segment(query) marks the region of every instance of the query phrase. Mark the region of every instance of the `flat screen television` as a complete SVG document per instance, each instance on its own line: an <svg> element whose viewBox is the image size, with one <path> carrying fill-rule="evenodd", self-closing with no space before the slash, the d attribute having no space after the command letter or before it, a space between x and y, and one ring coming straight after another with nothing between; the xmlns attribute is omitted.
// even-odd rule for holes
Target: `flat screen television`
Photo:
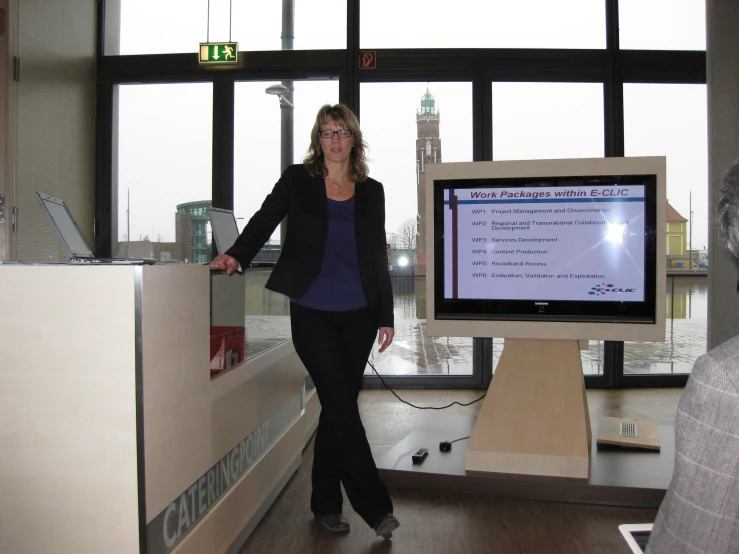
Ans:
<svg viewBox="0 0 739 554"><path fill-rule="evenodd" d="M427 287L427 325L430 333L457 336L498 336L514 338L595 338L613 340L664 340L664 322L665 158L605 158L439 164L427 166Z"/></svg>

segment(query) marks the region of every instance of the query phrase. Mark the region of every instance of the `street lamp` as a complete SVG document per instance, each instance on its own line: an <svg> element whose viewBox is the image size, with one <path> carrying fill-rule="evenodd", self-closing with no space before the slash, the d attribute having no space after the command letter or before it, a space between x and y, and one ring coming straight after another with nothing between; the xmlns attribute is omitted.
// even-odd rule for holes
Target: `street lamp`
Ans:
<svg viewBox="0 0 739 554"><path fill-rule="evenodd" d="M293 121L294 115L293 92L293 80L285 80L280 84L275 84L268 87L264 90L268 94L278 96L281 113L281 173L285 171L289 165L293 164ZM280 223L280 245L284 244L286 229L287 217Z"/></svg>
<svg viewBox="0 0 739 554"><path fill-rule="evenodd" d="M285 95L292 92L288 87L281 84L276 84L268 87L264 90L267 94L274 95L278 96L280 103L281 108L286 106L292 109L294 108L293 104L291 103Z"/></svg>

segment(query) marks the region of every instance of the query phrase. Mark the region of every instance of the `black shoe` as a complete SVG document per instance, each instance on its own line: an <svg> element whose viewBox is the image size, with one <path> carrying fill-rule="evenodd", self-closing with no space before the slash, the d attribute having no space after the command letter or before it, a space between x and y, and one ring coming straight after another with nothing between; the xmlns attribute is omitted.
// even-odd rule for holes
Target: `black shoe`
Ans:
<svg viewBox="0 0 739 554"><path fill-rule="evenodd" d="M388 541L392 536L392 531L398 528L400 524L396 517L391 514L386 514L379 519L377 523L373 527L375 531L377 536L381 536Z"/></svg>
<svg viewBox="0 0 739 554"><path fill-rule="evenodd" d="M315 520L317 524L332 533L346 533L350 531L350 525L347 519L340 513L338 514L315 514Z"/></svg>

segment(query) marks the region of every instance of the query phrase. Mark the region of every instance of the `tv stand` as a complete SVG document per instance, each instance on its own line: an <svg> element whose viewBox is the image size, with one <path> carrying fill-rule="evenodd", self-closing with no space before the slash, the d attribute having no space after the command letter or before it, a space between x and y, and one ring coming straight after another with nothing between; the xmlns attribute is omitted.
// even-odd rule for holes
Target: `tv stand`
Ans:
<svg viewBox="0 0 739 554"><path fill-rule="evenodd" d="M535 339L506 339L503 351L471 435L466 451L465 471L469 474L499 473L588 479L590 466L591 429L578 341L573 339L563 340Z"/></svg>

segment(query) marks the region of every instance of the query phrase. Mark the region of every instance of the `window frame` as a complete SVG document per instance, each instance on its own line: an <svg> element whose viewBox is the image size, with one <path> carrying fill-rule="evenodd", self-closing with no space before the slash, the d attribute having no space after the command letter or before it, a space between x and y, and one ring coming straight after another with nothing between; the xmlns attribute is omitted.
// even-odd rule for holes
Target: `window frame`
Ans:
<svg viewBox="0 0 739 554"><path fill-rule="evenodd" d="M606 18L606 48L602 50L514 49L377 49L375 69L359 69L359 0L347 0L347 42L345 50L295 50L239 52L240 65L225 69L199 66L195 53L118 56L104 56L106 0L99 0L98 35L95 176L95 248L100 256L110 256L112 244L112 181L111 168L115 167L116 85L126 83L155 83L211 81L213 85L213 174L212 197L214 206L233 209L233 147L234 85L235 81L332 78L339 79L339 100L356 111L359 118L359 84L366 82L442 81L471 81L473 98L473 161L489 161L492 157L492 83L505 81L532 82L599 82L604 88L605 156L624 156L623 83L706 84L706 51L658 51L620 50L618 36L618 0L605 0ZM604 371L602 375L584 377L587 387L627 387L684 386L689 375L661 375L623 376L623 343L606 341L604 348ZM492 376L492 338L474 338L473 378L449 376L413 378L389 377L384 380L391 386L487 388ZM368 387L382 386L376 377L365 377L364 384Z"/></svg>

